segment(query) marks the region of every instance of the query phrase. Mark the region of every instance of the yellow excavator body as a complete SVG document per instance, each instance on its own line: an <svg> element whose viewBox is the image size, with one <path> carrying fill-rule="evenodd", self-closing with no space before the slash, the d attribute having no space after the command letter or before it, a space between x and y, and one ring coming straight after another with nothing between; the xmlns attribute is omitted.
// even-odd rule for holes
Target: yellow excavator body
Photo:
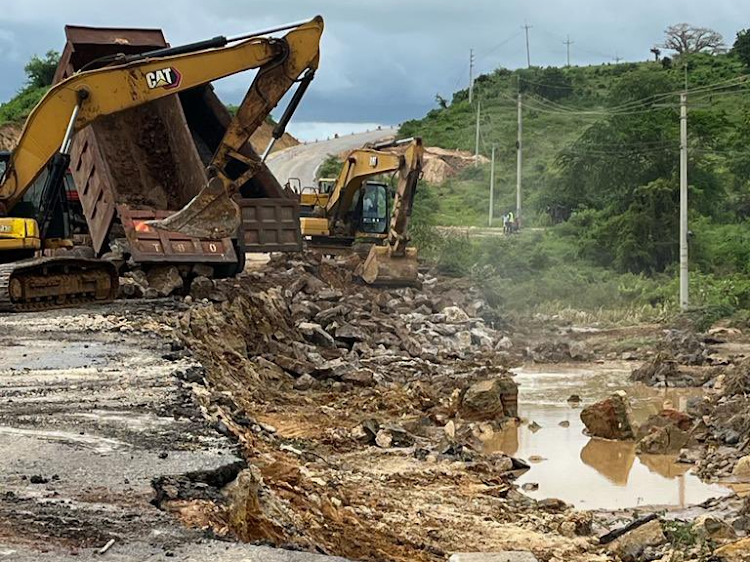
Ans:
<svg viewBox="0 0 750 562"><path fill-rule="evenodd" d="M41 250L41 240L39 236L39 231L38 224L34 219L0 217L0 252L17 252L28 253L30 257L36 251Z"/></svg>
<svg viewBox="0 0 750 562"><path fill-rule="evenodd" d="M342 169L331 190L323 191L319 182L318 192L303 193L300 198L301 205L309 207L311 216L300 218L302 235L327 251L344 246L343 241L363 239L374 243L360 272L362 279L369 284L388 285L416 285L418 274L417 249L409 246L408 225L417 185L422 173L424 151L421 139L416 138L355 150L349 153ZM367 181L376 176L395 172L398 179L389 216L381 215L382 205L388 206L390 195L383 184ZM401 153L389 151L407 146Z"/></svg>

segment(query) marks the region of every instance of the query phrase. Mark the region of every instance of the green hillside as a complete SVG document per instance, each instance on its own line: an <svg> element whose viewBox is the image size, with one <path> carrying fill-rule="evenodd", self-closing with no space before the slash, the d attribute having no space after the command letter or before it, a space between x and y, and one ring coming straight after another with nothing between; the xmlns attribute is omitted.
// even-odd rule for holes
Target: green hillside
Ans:
<svg viewBox="0 0 750 562"><path fill-rule="evenodd" d="M679 95L688 79L691 260L694 303L743 309L750 308L750 152L750 89L747 84L748 54L736 48L722 55L694 54L648 62L565 68L500 69L476 79L473 104L469 103L467 89L455 93L452 99L423 118L402 124L402 136L422 135L426 144L474 151L477 99L481 105L480 152L488 157L493 144L497 149L497 177L494 213L497 227L502 212L515 208L517 92L523 92L524 156L523 179L523 218L525 227L545 227L541 232L527 233L510 245L505 241L477 241L457 249L455 241L448 241L440 256L447 268L467 272L482 270L482 279L500 281L499 299L514 293L528 305L559 300L576 305L607 285L600 299L587 300L586 307L606 306L628 294L633 305L674 306L675 290L664 288L673 282L678 254L679 168ZM430 220L436 224L486 226L489 201L489 165L483 165L423 191L432 211ZM623 288L636 284L638 291Z"/></svg>

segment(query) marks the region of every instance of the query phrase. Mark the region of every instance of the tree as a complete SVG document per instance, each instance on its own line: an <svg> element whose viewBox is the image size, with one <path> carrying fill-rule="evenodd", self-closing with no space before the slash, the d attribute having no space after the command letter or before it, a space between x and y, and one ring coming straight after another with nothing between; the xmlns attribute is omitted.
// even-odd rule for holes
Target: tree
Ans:
<svg viewBox="0 0 750 562"><path fill-rule="evenodd" d="M702 52L706 52L712 54L716 54L726 51L723 37L720 33L712 29L692 26L686 23L681 23L668 27L665 31L665 40L661 47L677 52L679 54L689 54Z"/></svg>
<svg viewBox="0 0 750 562"><path fill-rule="evenodd" d="M739 31L732 49L732 53L736 55L746 66L750 67L750 29L744 29L746 30Z"/></svg>
<svg viewBox="0 0 750 562"><path fill-rule="evenodd" d="M441 109L447 109L448 107L448 101L443 97L439 94L436 94L435 99L436 102Z"/></svg>
<svg viewBox="0 0 750 562"><path fill-rule="evenodd" d="M27 75L27 83L29 87L36 88L44 88L52 85L54 77L60 58L59 53L53 50L49 50L43 59L34 55L24 68Z"/></svg>

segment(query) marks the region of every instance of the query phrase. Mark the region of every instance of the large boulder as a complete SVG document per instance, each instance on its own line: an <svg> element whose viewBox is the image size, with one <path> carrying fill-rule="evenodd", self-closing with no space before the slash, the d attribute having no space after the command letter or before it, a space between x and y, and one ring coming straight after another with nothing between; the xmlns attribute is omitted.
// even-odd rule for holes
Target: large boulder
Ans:
<svg viewBox="0 0 750 562"><path fill-rule="evenodd" d="M518 386L509 375L482 381L474 384L467 389L461 401L460 408L461 417L470 421L489 421L509 417L518 417Z"/></svg>
<svg viewBox="0 0 750 562"><path fill-rule="evenodd" d="M619 391L608 398L591 405L583 409L580 416L590 436L613 440L634 440L636 436L635 425L633 421L631 410L625 392Z"/></svg>

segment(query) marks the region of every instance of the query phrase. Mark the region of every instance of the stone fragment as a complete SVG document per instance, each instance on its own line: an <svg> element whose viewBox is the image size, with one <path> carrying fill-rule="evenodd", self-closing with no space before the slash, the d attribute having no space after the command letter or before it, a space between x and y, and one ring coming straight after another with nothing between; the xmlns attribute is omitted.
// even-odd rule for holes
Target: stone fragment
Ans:
<svg viewBox="0 0 750 562"><path fill-rule="evenodd" d="M311 342L322 347L335 347L335 341L333 337L325 331L321 325L309 322L300 322L297 327L306 339Z"/></svg>
<svg viewBox="0 0 750 562"><path fill-rule="evenodd" d="M304 391L311 389L316 383L316 379L308 374L303 374L293 382L293 387L295 390Z"/></svg>
<svg viewBox="0 0 750 562"><path fill-rule="evenodd" d="M147 275L149 287L155 289L160 296L165 297L169 296L173 293L183 288L184 282L182 277L179 272L178 268L174 266L154 266L148 271Z"/></svg>
<svg viewBox="0 0 750 562"><path fill-rule="evenodd" d="M740 540L723 546L717 549L713 553L713 559L719 560L722 562L750 562L750 538L744 538Z"/></svg>
<svg viewBox="0 0 750 562"><path fill-rule="evenodd" d="M214 274L214 267L208 264L202 263L197 263L192 266L192 274L197 277L213 278Z"/></svg>
<svg viewBox="0 0 750 562"><path fill-rule="evenodd" d="M590 436L614 440L635 440L635 428L632 418L632 413L625 392L619 391L605 399L583 409L580 416Z"/></svg>
<svg viewBox="0 0 750 562"><path fill-rule="evenodd" d="M469 321L469 316L460 308L456 306L449 306L442 310L442 313L445 317L445 321L449 323L461 323Z"/></svg>
<svg viewBox="0 0 750 562"><path fill-rule="evenodd" d="M190 286L190 296L195 300L199 300L208 299L214 289L214 281L204 276L198 276L193 279Z"/></svg>
<svg viewBox="0 0 750 562"><path fill-rule="evenodd" d="M748 455L739 459L739 460L734 467L732 472L733 476L744 479L750 479L750 455Z"/></svg>
<svg viewBox="0 0 750 562"><path fill-rule="evenodd" d="M657 519L648 522L636 528L621 536L609 544L606 548L611 552L617 554L622 560L637 560L646 548L659 546L667 542L667 540L662 528L661 522Z"/></svg>
<svg viewBox="0 0 750 562"><path fill-rule="evenodd" d="M681 449L687 447L690 442L690 436L687 432L683 431L674 425L670 425L663 427L654 429L640 440L637 445L637 452L642 454L665 455L671 455L679 453Z"/></svg>
<svg viewBox="0 0 750 562"><path fill-rule="evenodd" d="M505 376L476 383L467 389L462 399L459 410L462 417L467 420L474 421L489 421L506 417L518 417L518 386L509 376Z"/></svg>
<svg viewBox="0 0 750 562"><path fill-rule="evenodd" d="M696 536L703 540L712 540L716 541L736 539L736 532L730 525L722 520L710 515L701 515L692 523L692 529Z"/></svg>

